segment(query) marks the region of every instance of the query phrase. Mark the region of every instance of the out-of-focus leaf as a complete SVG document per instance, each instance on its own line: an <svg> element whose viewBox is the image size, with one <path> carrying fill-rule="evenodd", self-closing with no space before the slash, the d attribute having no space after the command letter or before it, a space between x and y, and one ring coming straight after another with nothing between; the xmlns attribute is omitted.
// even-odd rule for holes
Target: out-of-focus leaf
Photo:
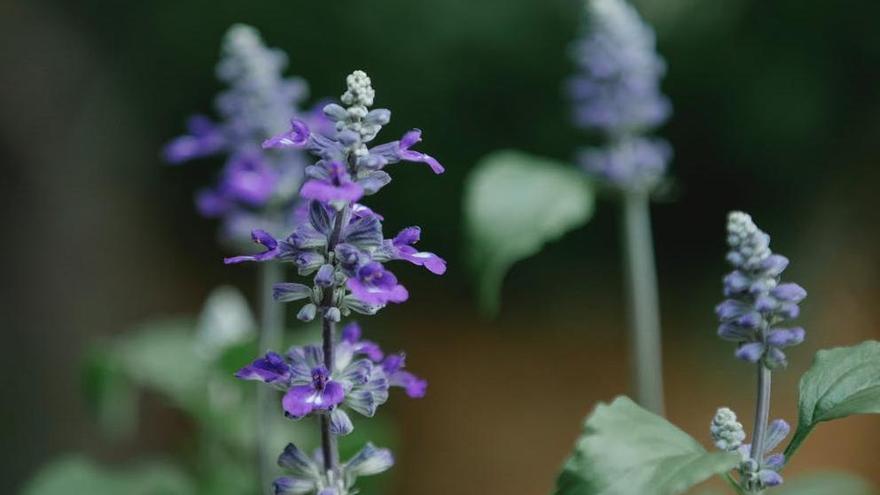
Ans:
<svg viewBox="0 0 880 495"><path fill-rule="evenodd" d="M799 423L794 436L786 449L787 459L791 456L818 423L857 414L880 413L880 341L867 341L855 346L822 350L817 353L812 365L800 380L799 413Z"/></svg>
<svg viewBox="0 0 880 495"><path fill-rule="evenodd" d="M478 281L480 303L484 310L494 314L499 307L501 284L506 273L515 262L537 253L543 245L584 224L590 219L594 206L593 187L584 174L571 165L510 150L496 152L482 159L467 179L464 203L468 244L468 257Z"/></svg>
<svg viewBox="0 0 880 495"><path fill-rule="evenodd" d="M738 465L739 455L721 452L709 453L693 438L666 420L642 408L626 397L619 397L610 404L600 404L587 419L583 436L578 440L574 454L567 462L558 480L554 495L672 495L681 493L717 474L726 473Z"/></svg>
<svg viewBox="0 0 880 495"><path fill-rule="evenodd" d="M193 414L198 414L206 405L206 384L211 371L211 363L196 350L192 322L186 319L167 319L146 324L120 337L113 350L124 365L125 372L134 383L154 390L171 399L175 404Z"/></svg>
<svg viewBox="0 0 880 495"><path fill-rule="evenodd" d="M257 323L246 300L240 291L230 286L222 286L212 291L205 303L199 317L196 330L198 351L210 358L215 358L221 355L229 348L252 340L256 336Z"/></svg>
<svg viewBox="0 0 880 495"><path fill-rule="evenodd" d="M124 372L122 363L111 354L94 348L88 355L85 360L83 383L84 391L88 402L99 423L106 432L115 437L127 438L133 434L137 423L138 394Z"/></svg>
<svg viewBox="0 0 880 495"><path fill-rule="evenodd" d="M164 462L142 463L117 470L102 466L83 456L72 456L57 460L46 466L33 477L21 491L21 495L194 495L196 492L193 481L184 473L172 465Z"/></svg>
<svg viewBox="0 0 880 495"><path fill-rule="evenodd" d="M772 489L773 495L876 495L877 493L867 481L855 475L847 473L825 472L827 473L815 473L795 478L790 480L786 478L785 482L781 487Z"/></svg>

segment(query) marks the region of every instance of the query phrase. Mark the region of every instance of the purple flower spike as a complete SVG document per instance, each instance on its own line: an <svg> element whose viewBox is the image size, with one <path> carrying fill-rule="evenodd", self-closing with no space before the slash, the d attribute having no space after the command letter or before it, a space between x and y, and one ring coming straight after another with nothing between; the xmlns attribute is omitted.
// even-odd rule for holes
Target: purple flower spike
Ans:
<svg viewBox="0 0 880 495"><path fill-rule="evenodd" d="M280 245L278 241L268 233L262 230L254 230L252 233L252 241L265 247L267 251L254 255L244 255L232 257L224 259L224 264L235 264L250 261L265 261L277 258L280 251L279 247Z"/></svg>
<svg viewBox="0 0 880 495"><path fill-rule="evenodd" d="M384 269L381 263L375 262L369 262L358 270L356 277L348 280L348 286L354 296L360 300L369 304L384 305L390 302L395 303L400 303L408 300L408 292L402 285L398 284L397 279L392 273Z"/></svg>
<svg viewBox="0 0 880 495"><path fill-rule="evenodd" d="M283 383L290 379L291 374L289 366L279 354L272 352L268 352L265 356L254 361L249 365L236 372L235 377L244 380L256 380L271 384L276 382Z"/></svg>
<svg viewBox="0 0 880 495"><path fill-rule="evenodd" d="M315 411L326 411L341 403L345 397L344 389L339 383L330 379L328 370L322 365L312 370L312 382L306 385L291 387L282 399L282 404L286 415L293 419L300 419Z"/></svg>
<svg viewBox="0 0 880 495"><path fill-rule="evenodd" d="M307 125L304 121L297 119L291 119L291 127L289 130L265 140L262 144L262 148L303 148L308 144L311 133Z"/></svg>
<svg viewBox="0 0 880 495"><path fill-rule="evenodd" d="M364 190L362 186L352 181L348 172L343 164L339 162L332 162L326 166L327 178L323 180L317 179L311 179L304 184L300 192L302 197L326 202L343 201L354 202L360 199L364 194Z"/></svg>
<svg viewBox="0 0 880 495"><path fill-rule="evenodd" d="M392 240L391 247L394 259L400 259L408 261L418 266L423 266L431 272L438 275L444 274L447 268L445 260L433 253L429 252L420 252L412 245L419 241L421 230L419 227L409 227L404 229Z"/></svg>

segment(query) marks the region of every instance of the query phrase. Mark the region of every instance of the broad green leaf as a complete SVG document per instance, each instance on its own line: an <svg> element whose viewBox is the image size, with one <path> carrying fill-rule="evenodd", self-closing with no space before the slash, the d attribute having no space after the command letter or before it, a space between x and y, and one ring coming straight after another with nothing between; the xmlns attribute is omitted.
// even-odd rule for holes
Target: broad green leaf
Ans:
<svg viewBox="0 0 880 495"><path fill-rule="evenodd" d="M790 457L818 423L857 414L880 413L880 341L867 341L855 346L822 350L818 352L811 367L800 379L799 418L797 430L786 450L786 456Z"/></svg>
<svg viewBox="0 0 880 495"><path fill-rule="evenodd" d="M775 495L876 495L877 493L867 481L855 475L844 473L827 472L825 473L815 473L791 479L787 479L781 487L773 489L771 493Z"/></svg>
<svg viewBox="0 0 880 495"><path fill-rule="evenodd" d="M515 262L539 252L543 245L586 223L592 215L594 204L593 188L585 175L571 165L511 150L494 152L481 160L467 179L464 203L470 264L477 276L481 306L490 313L497 312L504 275Z"/></svg>
<svg viewBox="0 0 880 495"><path fill-rule="evenodd" d="M626 397L619 397L610 404L600 404L587 419L583 436L578 441L573 455L566 464L558 480L554 495L672 495L681 493L717 474L724 474L739 465L739 455L721 452L709 453L692 437L664 419L642 408Z"/></svg>
<svg viewBox="0 0 880 495"><path fill-rule="evenodd" d="M101 466L82 456L73 456L57 460L43 468L23 488L20 495L194 495L196 491L193 482L182 472L172 465L162 462L142 463L116 470Z"/></svg>

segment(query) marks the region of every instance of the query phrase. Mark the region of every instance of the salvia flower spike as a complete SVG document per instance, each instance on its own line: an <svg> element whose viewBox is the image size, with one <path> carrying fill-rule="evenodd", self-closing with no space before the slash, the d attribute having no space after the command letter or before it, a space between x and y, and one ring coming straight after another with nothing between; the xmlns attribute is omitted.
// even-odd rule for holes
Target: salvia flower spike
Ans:
<svg viewBox="0 0 880 495"><path fill-rule="evenodd" d="M214 187L199 190L196 196L196 205L202 216L222 219L221 239L239 245L247 241L251 230L259 228L278 235L290 226L292 210L296 203L306 161L305 153L295 151L268 151L261 148L262 141L285 128L291 115L297 115L312 122L313 127L323 129L330 125L320 114L300 112L299 106L308 94L307 84L300 78L285 78L283 74L288 62L286 54L280 50L267 48L255 28L239 24L231 27L225 36L221 60L217 67L217 77L228 86L214 101L219 120L215 121L203 115L194 115L188 122L187 133L171 141L164 149L164 158L168 163L178 164L204 157L222 155L227 159Z"/></svg>
<svg viewBox="0 0 880 495"><path fill-rule="evenodd" d="M806 296L806 291L797 284L781 282L781 275L790 262L784 256L771 252L769 235L759 229L748 214L741 212L731 212L728 217L727 225L728 261L734 269L723 280L724 301L715 308L720 321L718 332L720 338L737 343L735 357L757 365L758 375L755 427L751 444L743 444L745 434L733 411L726 408L719 409L710 428L716 447L722 450L737 452L743 457L739 469L740 487L748 493L761 493L764 489L781 484L783 479L779 472L786 462L782 453L769 454L788 436L791 427L784 419L769 421L771 382L772 371L787 366L787 357L782 349L801 343L806 333L801 327L790 327L787 323L799 315L799 304Z"/></svg>
<svg viewBox="0 0 880 495"><path fill-rule="evenodd" d="M445 171L436 159L412 148L421 140L421 131L411 130L399 140L375 146L371 144L392 113L386 109L371 109L376 95L368 75L358 70L347 77L347 89L338 103L327 104L322 111L333 124L330 132L316 131L305 120L293 118L289 130L264 141L265 149L306 149L318 159L305 169L306 179L299 194L309 201L296 211L291 234L281 239L264 230L254 230L252 239L264 249L260 253L227 258L226 263L279 261L293 263L304 282L284 282L273 287L276 301L301 303L297 317L304 322L319 318L323 326L322 344L293 347L283 354L270 351L236 373L239 379L260 381L284 392L280 406L285 416L293 420L319 417L323 442L316 461L290 444L278 460L289 475L274 481L277 494L352 495L356 478L381 472L393 465L392 453L369 444L351 460L339 464L336 438L351 433L355 427L352 414L370 417L388 400L390 387L401 387L410 398L424 397L428 383L405 369L404 354L386 354L376 343L362 338L362 330L355 322L346 325L337 339L336 324L353 313L373 315L389 304L406 302L410 294L385 264L398 260L407 261L436 274L444 274L447 263L434 253L419 251L415 246L422 233L418 227L408 227L392 238L384 238L382 216L359 202L391 182L386 166L400 162L425 163L435 174Z"/></svg>
<svg viewBox="0 0 880 495"><path fill-rule="evenodd" d="M587 148L579 155L579 162L587 171L614 186L624 190L643 190L653 188L663 176L671 156L671 147L664 141L643 136L665 122L671 113L670 101L660 92L660 80L665 72L665 62L656 52L654 32L642 21L635 9L623 0L589 0L586 25L583 36L573 45L573 57L581 72L568 81L568 92L574 107L574 124L584 129L601 133L610 141L605 147Z"/></svg>

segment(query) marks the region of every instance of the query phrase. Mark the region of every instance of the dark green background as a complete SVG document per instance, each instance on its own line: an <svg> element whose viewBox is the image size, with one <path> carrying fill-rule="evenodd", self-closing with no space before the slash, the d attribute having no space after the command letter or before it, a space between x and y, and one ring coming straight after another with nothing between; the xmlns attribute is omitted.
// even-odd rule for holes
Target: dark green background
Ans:
<svg viewBox="0 0 880 495"><path fill-rule="evenodd" d="M223 267L212 224L194 214L191 195L217 171L210 163L171 169L159 163L159 146L181 131L187 114L207 111L219 86L213 76L221 36L233 22L259 27L268 43L290 53L291 72L308 79L315 99L340 94L345 74L360 67L372 76L379 104L394 111L383 136L391 140L413 126L425 131L421 149L439 158L448 172L439 178L417 164L395 168L395 182L370 204L386 215L388 231L414 223L424 227L423 245L449 258L451 272L439 280L412 268L398 270L412 288L413 302L387 311L370 326L379 337L411 349L412 366L433 381L430 399L389 409L402 423L405 444L398 472L400 492L442 493L454 486L459 494L545 491L591 403L625 390L616 213L612 200L602 202L593 223L516 268L508 279L502 317L493 323L479 318L473 307L461 246L461 191L467 172L484 153L510 147L567 160L588 138L570 127L561 81L574 70L566 55L584 7L574 0L69 1L9 0L0 4L0 148L3 166L0 199L4 231L2 384L0 492L14 490L41 464L60 452L85 449L108 461L175 449L175 438L188 430L160 407L138 443L107 447L81 404L78 369L81 352L96 336L114 334L155 313L194 313L210 287L223 283L252 286L251 269ZM719 298L725 211L745 208L774 236L774 247L794 259L789 273L811 291L804 312L809 338L780 387L793 384L816 347L877 337L880 276L877 186L880 180L880 5L876 1L644 0L637 5L658 31L658 45L670 68L662 87L675 105L672 120L659 132L675 145L674 190L654 211L656 248L662 289L671 414L697 436L728 385L738 391L731 402L749 407L748 386L734 379L746 372L713 337L711 307ZM830 437L804 449L804 466L847 467L875 474L876 461L859 454L880 438L877 422L855 422L847 449ZM518 457L498 455L515 436L530 438L530 449ZM793 392L782 392L779 412L793 420ZM566 396L550 410L539 397ZM694 408L693 390L709 393Z"/></svg>

